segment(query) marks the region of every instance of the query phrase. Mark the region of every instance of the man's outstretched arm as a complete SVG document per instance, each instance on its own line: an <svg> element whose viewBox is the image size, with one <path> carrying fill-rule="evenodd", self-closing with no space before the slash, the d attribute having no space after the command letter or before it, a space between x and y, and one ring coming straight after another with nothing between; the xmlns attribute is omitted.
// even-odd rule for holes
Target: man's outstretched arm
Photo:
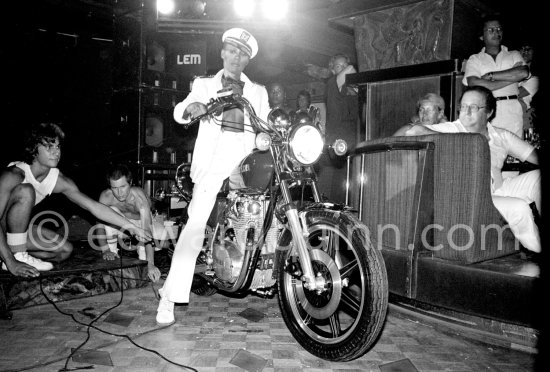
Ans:
<svg viewBox="0 0 550 372"><path fill-rule="evenodd" d="M59 177L53 192L56 193L62 193L73 202L82 208L90 212L97 218L101 220L125 229L136 235L141 241L149 241L153 238L151 234L133 224L124 217L114 211L110 208L92 199L80 191L74 182L69 178L60 173Z"/></svg>

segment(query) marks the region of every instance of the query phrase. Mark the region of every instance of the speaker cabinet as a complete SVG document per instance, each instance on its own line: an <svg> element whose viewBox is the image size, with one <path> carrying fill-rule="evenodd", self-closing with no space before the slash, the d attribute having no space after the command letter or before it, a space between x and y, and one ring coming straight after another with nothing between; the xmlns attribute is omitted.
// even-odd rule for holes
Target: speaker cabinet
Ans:
<svg viewBox="0 0 550 372"><path fill-rule="evenodd" d="M133 161L139 163L156 163L163 164L180 163L187 160L187 153L192 151L199 126L187 128L175 122L173 118L173 105L182 100L186 93L152 88L144 88L140 90L127 90L116 94L113 100L112 136L113 140L112 149L112 159L117 161L120 159Z"/></svg>
<svg viewBox="0 0 550 372"><path fill-rule="evenodd" d="M207 46L208 35L165 33L157 32L155 12L150 6L145 6L130 13L115 18L115 64L113 82L115 88L112 100L111 154L112 162L129 161L138 164L148 164L171 165L187 161L188 155L193 149L198 128L193 127L186 129L173 120L173 110L176 104L183 100L189 92L190 83L195 76L206 74Z"/></svg>

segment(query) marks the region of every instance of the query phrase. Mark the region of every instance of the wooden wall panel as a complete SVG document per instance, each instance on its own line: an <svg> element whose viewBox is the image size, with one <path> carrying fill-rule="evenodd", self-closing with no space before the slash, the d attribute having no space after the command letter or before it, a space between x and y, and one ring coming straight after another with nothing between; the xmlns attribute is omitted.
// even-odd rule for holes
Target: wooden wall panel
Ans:
<svg viewBox="0 0 550 372"><path fill-rule="evenodd" d="M355 38L359 71L365 71L451 59L451 40L453 5L453 0L427 0L421 2L377 11L359 16L354 19Z"/></svg>

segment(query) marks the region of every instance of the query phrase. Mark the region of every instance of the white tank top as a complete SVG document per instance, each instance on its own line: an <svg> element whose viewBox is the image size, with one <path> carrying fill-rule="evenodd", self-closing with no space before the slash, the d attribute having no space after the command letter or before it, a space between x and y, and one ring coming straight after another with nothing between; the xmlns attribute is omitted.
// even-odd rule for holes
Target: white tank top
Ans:
<svg viewBox="0 0 550 372"><path fill-rule="evenodd" d="M19 168L24 171L25 177L22 183L28 183L32 185L35 190L36 197L35 198L35 205L39 203L47 196L51 194L56 184L59 174L59 168L51 168L48 174L44 180L40 182L36 180L28 164L24 162L19 161L17 162L12 162L7 166L15 166Z"/></svg>

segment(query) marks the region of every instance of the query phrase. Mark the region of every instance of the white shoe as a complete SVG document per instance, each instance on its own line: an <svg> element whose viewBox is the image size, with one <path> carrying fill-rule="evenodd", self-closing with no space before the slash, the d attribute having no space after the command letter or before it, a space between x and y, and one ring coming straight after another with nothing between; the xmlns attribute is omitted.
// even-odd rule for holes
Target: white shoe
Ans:
<svg viewBox="0 0 550 372"><path fill-rule="evenodd" d="M157 310L156 321L159 325L169 325L175 323L174 310L174 302L169 301L164 295L163 297L162 288L159 291L160 298L159 305Z"/></svg>
<svg viewBox="0 0 550 372"><path fill-rule="evenodd" d="M47 271L53 269L53 264L34 257L30 255L26 252L17 252L15 253L14 254L14 258L19 261L27 264L34 267L40 271Z"/></svg>
<svg viewBox="0 0 550 372"><path fill-rule="evenodd" d="M8 270L7 267L4 262L2 262L1 267L1 269L7 271Z"/></svg>

